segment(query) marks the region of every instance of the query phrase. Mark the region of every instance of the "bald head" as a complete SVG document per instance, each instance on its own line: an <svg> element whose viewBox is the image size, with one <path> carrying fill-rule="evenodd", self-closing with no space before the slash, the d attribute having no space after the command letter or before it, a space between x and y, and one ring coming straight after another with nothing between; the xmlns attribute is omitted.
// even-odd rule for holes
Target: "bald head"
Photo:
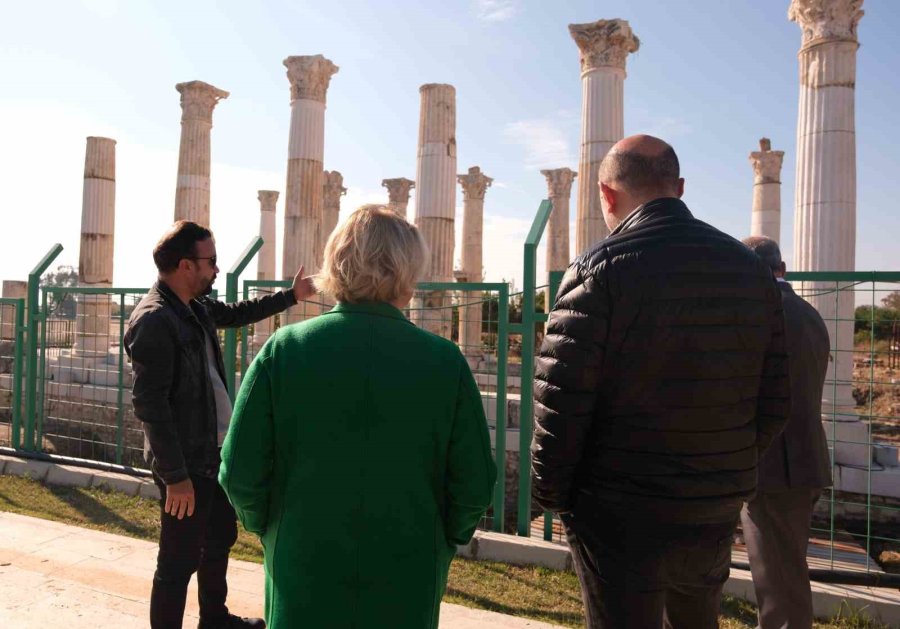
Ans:
<svg viewBox="0 0 900 629"><path fill-rule="evenodd" d="M634 196L655 198L665 196L677 196L680 174L680 168L678 158L671 146L659 138L647 135L634 135L621 140L612 147L600 164L599 182Z"/></svg>
<svg viewBox="0 0 900 629"><path fill-rule="evenodd" d="M786 270L786 265L784 264L778 243L774 240L763 236L751 236L741 241L750 249L771 269L776 277L782 277Z"/></svg>

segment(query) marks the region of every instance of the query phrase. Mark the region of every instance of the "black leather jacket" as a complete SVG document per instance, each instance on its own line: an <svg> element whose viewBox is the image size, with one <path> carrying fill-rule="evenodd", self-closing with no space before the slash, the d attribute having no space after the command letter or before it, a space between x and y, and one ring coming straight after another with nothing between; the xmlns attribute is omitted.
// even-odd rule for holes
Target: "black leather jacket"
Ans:
<svg viewBox="0 0 900 629"><path fill-rule="evenodd" d="M790 394L781 297L771 273L744 244L694 218L681 200L663 197L636 209L610 236L574 261L562 280L536 367L534 386L536 426L532 450L533 495L543 508L561 513L597 509L684 523L721 522L736 519L742 504L756 489L758 456L781 430L789 414Z"/></svg>
<svg viewBox="0 0 900 629"><path fill-rule="evenodd" d="M224 366L216 332L217 328L239 327L265 319L296 303L293 291L287 290L257 299L229 304L205 298L192 300L189 307L162 281L158 281L136 307L130 318L124 340L126 352L131 359L134 373L133 402L135 414L142 423L149 447L151 467L167 485L182 481L193 475L210 478L217 476L220 459L217 438L217 417L205 343L207 335L212 339L219 373L224 380Z"/></svg>

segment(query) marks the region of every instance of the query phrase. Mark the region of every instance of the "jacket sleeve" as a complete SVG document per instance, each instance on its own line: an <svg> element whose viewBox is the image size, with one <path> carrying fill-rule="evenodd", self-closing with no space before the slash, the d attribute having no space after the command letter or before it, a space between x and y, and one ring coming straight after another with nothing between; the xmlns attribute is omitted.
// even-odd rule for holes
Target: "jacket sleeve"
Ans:
<svg viewBox="0 0 900 629"><path fill-rule="evenodd" d="M155 461L156 471L166 484L173 484L187 479L189 475L177 430L170 400L177 354L172 334L163 317L149 314L136 321L129 329L125 341L128 354L132 361L133 373L133 406L136 417L141 421Z"/></svg>
<svg viewBox="0 0 900 629"><path fill-rule="evenodd" d="M576 262L567 271L562 280L556 302L550 314L547 331L536 362L533 389L535 404L535 426L531 452L532 493L537 502L546 510L563 513L571 510L576 469L581 459L588 433L595 419L598 392L611 310L606 283L606 268L603 264L590 274Z"/></svg>
<svg viewBox="0 0 900 629"><path fill-rule="evenodd" d="M276 314L297 303L293 291L288 288L273 294L233 303L227 303L215 300L204 298L202 302L209 312L218 328L231 328L244 326L260 321Z"/></svg>
<svg viewBox="0 0 900 629"><path fill-rule="evenodd" d="M496 468L492 455L486 420L479 391L467 363L460 354L461 370L456 410L450 439L447 463L446 485L445 534L449 544L463 545L469 542L480 519L490 504L496 476Z"/></svg>
<svg viewBox="0 0 900 629"><path fill-rule="evenodd" d="M228 432L223 445L219 481L245 529L261 536L267 529L272 472L274 460L273 429L273 409L269 375L263 360L258 356L251 365L239 391Z"/></svg>
<svg viewBox="0 0 900 629"><path fill-rule="evenodd" d="M789 360L786 345L784 313L780 291L773 281L768 295L771 335L764 359L762 377L758 396L756 417L757 425L757 448L759 456L767 449L774 439L783 429L789 417L791 400L790 395L790 379Z"/></svg>

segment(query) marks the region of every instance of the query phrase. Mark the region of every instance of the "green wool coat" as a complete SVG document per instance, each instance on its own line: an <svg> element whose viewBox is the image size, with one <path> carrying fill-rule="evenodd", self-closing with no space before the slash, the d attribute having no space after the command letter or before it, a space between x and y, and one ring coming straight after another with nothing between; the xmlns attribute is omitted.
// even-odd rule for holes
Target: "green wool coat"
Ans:
<svg viewBox="0 0 900 629"><path fill-rule="evenodd" d="M223 450L219 480L246 529L261 536L265 552L265 615L269 628L437 628L440 603L457 544L467 544L490 501L496 474L480 395L466 361L454 343L414 327L397 308L384 303L342 304L314 319L279 329L257 355L242 383Z"/></svg>

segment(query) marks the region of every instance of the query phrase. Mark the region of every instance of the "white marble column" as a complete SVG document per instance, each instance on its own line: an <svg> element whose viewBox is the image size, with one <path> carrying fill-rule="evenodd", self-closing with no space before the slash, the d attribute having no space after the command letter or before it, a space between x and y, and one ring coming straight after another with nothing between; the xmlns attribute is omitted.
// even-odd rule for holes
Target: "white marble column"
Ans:
<svg viewBox="0 0 900 629"><path fill-rule="evenodd" d="M487 188L491 186L493 179L483 174L477 165L468 169L468 173L456 177L462 186L464 201L462 239L461 271L456 278L463 282L481 282L483 267L483 217L484 200ZM459 342L464 354L468 356L481 356L481 340L482 314L481 291L460 293L464 303L470 303L460 310L460 327Z"/></svg>
<svg viewBox="0 0 900 629"><path fill-rule="evenodd" d="M764 236L780 243L781 209L781 184L780 177L784 151L771 151L771 141L767 138L761 138L759 142L760 150L751 152L750 160L754 173L754 180L750 236Z"/></svg>
<svg viewBox="0 0 900 629"><path fill-rule="evenodd" d="M314 274L319 270L321 263L319 244L322 230L323 212L322 198L324 179L323 163L324 151L324 124L327 92L331 79L339 67L321 55L309 56L290 56L283 61L291 87L291 113L284 223L282 273L283 279L292 279L302 264L306 274ZM314 312L298 312L306 307L301 305L290 310L285 319L289 322L313 316Z"/></svg>
<svg viewBox="0 0 900 629"><path fill-rule="evenodd" d="M802 29L802 41L798 57L800 86L798 121L794 232L794 271L851 271L855 270L856 206L855 84L856 77L857 26L862 15L862 0L792 0L787 16ZM831 339L834 360L830 363L824 393L823 413L850 420L856 420L855 403L852 394L854 296L852 290L834 292L835 282L825 283L805 283L800 287L825 320Z"/></svg>
<svg viewBox="0 0 900 629"><path fill-rule="evenodd" d="M79 261L79 286L105 288L112 286L113 272L115 217L115 140L99 137L88 137L86 142ZM76 330L73 355L86 358L105 356L108 352L110 344L110 330L111 300L108 294L79 294L77 298L76 321Z"/></svg>
<svg viewBox="0 0 900 629"><path fill-rule="evenodd" d="M181 95L182 116L174 220L189 220L204 226L210 226L210 190L212 113L218 101L228 97L229 93L200 80L176 84L176 89Z"/></svg>
<svg viewBox="0 0 900 629"><path fill-rule="evenodd" d="M540 171L546 178L548 189L548 197L552 205L551 215L547 227L546 270L548 274L555 271L565 271L570 261L569 224L571 186L578 173L567 168ZM551 305L548 299L547 306Z"/></svg>
<svg viewBox="0 0 900 629"><path fill-rule="evenodd" d="M347 188L343 186L343 175L338 171L324 171L323 196L323 210L322 237L321 239L319 252L320 260L324 251L324 247L328 239L338 224L340 211L341 199L347 192Z"/></svg>
<svg viewBox="0 0 900 629"><path fill-rule="evenodd" d="M398 214L406 218L411 189L415 188L415 182L405 178L382 179L382 186L388 189L389 202L388 206Z"/></svg>
<svg viewBox="0 0 900 629"><path fill-rule="evenodd" d="M258 198L260 205L260 222L259 235L264 241L257 258L257 279L267 281L276 280L276 206L279 195L279 191L258 190ZM254 324L254 333L252 337L252 344L255 354L266 341L272 332L272 319L268 318ZM271 292L271 290L262 290L259 292Z"/></svg>
<svg viewBox="0 0 900 629"><path fill-rule="evenodd" d="M579 48L583 94L582 105L582 125L577 208L575 255L579 255L591 246L608 235L600 204L598 184L598 172L600 163L613 144L624 137L624 88L626 56L639 49L639 39L633 34L627 20L613 19L569 26L570 33Z"/></svg>
<svg viewBox="0 0 900 629"><path fill-rule="evenodd" d="M425 277L425 281L442 282L453 282L453 276L456 164L456 114L455 87L445 84L426 84L420 87L421 98L416 183L417 197L415 222L429 247L431 258ZM424 306L427 310L422 313L421 326L450 339L451 316L450 301L444 291L435 291L424 296Z"/></svg>
<svg viewBox="0 0 900 629"><path fill-rule="evenodd" d="M15 339L15 307L3 305L0 309L0 341L8 341ZM16 299L20 298L25 299L27 296L27 282L16 280L2 280L2 297ZM0 361L4 358L9 358L6 356L0 356Z"/></svg>

